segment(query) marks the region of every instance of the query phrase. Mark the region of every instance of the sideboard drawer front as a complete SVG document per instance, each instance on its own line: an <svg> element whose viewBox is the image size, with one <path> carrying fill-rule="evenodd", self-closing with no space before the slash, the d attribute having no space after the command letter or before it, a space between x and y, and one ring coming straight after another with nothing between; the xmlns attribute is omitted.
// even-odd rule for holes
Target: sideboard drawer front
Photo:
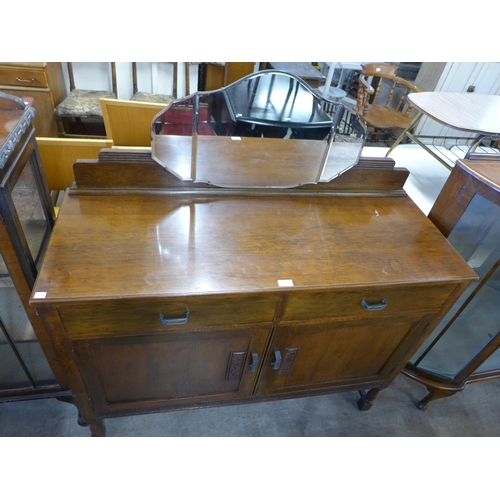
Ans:
<svg viewBox="0 0 500 500"><path fill-rule="evenodd" d="M440 286L380 287L324 292L311 292L300 294L291 294L281 321L294 321L341 317L370 317L377 314L391 314L408 311L439 309L449 297L455 288L455 285L447 285ZM367 305L368 309L363 306L362 301Z"/></svg>
<svg viewBox="0 0 500 500"><path fill-rule="evenodd" d="M27 68L0 68L0 84L4 85L34 87L48 87L48 83L46 74L44 70L39 70Z"/></svg>
<svg viewBox="0 0 500 500"><path fill-rule="evenodd" d="M248 296L246 297L214 298L213 297L160 300L144 302L107 302L97 305L81 305L58 307L59 316L68 335L72 338L84 338L97 337L112 333L129 334L180 331L189 331L216 326L265 323L272 323L278 302L278 296Z"/></svg>

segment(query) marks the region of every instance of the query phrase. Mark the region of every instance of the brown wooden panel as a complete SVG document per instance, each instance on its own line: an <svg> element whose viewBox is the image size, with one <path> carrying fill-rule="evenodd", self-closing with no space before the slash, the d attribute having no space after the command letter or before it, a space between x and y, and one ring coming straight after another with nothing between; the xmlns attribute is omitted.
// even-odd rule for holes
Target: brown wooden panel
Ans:
<svg viewBox="0 0 500 500"><path fill-rule="evenodd" d="M225 325L263 323L272 322L279 299L278 295L251 295L244 297L212 297L184 298L129 302L112 301L99 304L66 306L58 308L60 318L70 338L89 338L103 336L109 336L114 333L131 334L141 334L154 332L163 333L196 329ZM186 324L162 324L160 313L168 320L186 317L187 310L189 314Z"/></svg>
<svg viewBox="0 0 500 500"><path fill-rule="evenodd" d="M254 72L255 62L227 62L226 65L224 86L228 85L235 82L244 77Z"/></svg>
<svg viewBox="0 0 500 500"><path fill-rule="evenodd" d="M14 86L41 87L48 87L48 82L46 73L44 69L39 70L31 68L4 67L0 66L0 84Z"/></svg>
<svg viewBox="0 0 500 500"><path fill-rule="evenodd" d="M97 158L99 151L104 147L111 147L113 144L111 140L101 139L76 139L45 137L37 137L37 143L46 177L49 190L59 191L63 191L72 185L74 181L73 164L77 158L84 156L88 158Z"/></svg>
<svg viewBox="0 0 500 500"><path fill-rule="evenodd" d="M205 86L204 90L215 90L219 89L224 86L224 76L225 70L224 66L208 63L206 70L206 77Z"/></svg>
<svg viewBox="0 0 500 500"><path fill-rule="evenodd" d="M155 115L165 108L166 104L153 103L118 99L111 99L101 98L100 102L107 138L113 141L114 146L151 147L151 123ZM86 155L79 158L89 158Z"/></svg>
<svg viewBox="0 0 500 500"><path fill-rule="evenodd" d="M475 275L431 223L408 198L273 196L210 196L201 194L195 195L164 196L160 195L65 196L35 290L46 293L45 297L32 302L39 304L61 300L103 300L142 296L149 297L231 294L284 293L277 280L293 280L294 290L327 287L357 286L366 287L374 283L407 286L413 282L433 284L451 278L473 280Z"/></svg>
<svg viewBox="0 0 500 500"><path fill-rule="evenodd" d="M478 185L483 185L490 188L500 193L500 179L499 162L498 157L493 156L494 159L484 159L480 160L476 159L470 160L459 160L456 164L481 182Z"/></svg>
<svg viewBox="0 0 500 500"><path fill-rule="evenodd" d="M190 400L230 399L250 395L257 373L249 370L253 352L257 353L261 360L270 330L262 330L241 330L226 332L191 333L168 336L159 336L136 338L116 338L109 341L81 341L75 343L75 351L81 367L88 381L87 385L93 401L104 408L112 403L132 406L148 401L155 403L168 401L180 403ZM235 352L239 358L239 375L227 377L229 368L234 359Z"/></svg>
<svg viewBox="0 0 500 500"><path fill-rule="evenodd" d="M333 291L318 291L299 294L290 294L282 320L287 321L352 316L370 318L381 316L388 316L405 311L414 311L440 308L449 297L455 289L455 285L446 285L419 287L414 285L409 287L366 287L362 289L353 289ZM360 304L363 300L369 305L379 304L384 298L388 304L384 310L367 310Z"/></svg>
<svg viewBox="0 0 500 500"><path fill-rule="evenodd" d="M264 363L264 373L257 390L259 395L280 392L313 390L323 389L329 386L375 381L379 376L391 357L414 326L419 315L408 316L377 321L360 321L344 322L316 325L298 325L292 328L281 328L271 345L271 350ZM273 370L271 364L275 359L274 348L286 354L289 347L296 351L296 356L291 369Z"/></svg>
<svg viewBox="0 0 500 500"><path fill-rule="evenodd" d="M57 137L59 133L54 115L54 111L55 103L52 94L46 89L39 88L25 89L5 87L0 87L0 91L21 98L28 96L34 98L34 107L37 112L33 120L33 126L37 136L50 137Z"/></svg>
<svg viewBox="0 0 500 500"><path fill-rule="evenodd" d="M151 152L146 153L137 151L112 149L114 150L101 150L99 162L82 159L76 162L74 166L75 177L78 188L146 188L176 187L193 188L193 182L180 180L151 159ZM394 160L383 158L360 158L358 165L335 179L329 183L303 185L299 188L304 191L316 191L331 189L352 192L389 192L393 190L402 190L409 174L408 170L401 168L394 169ZM176 143L176 152L180 143L185 143L181 148L189 149L189 138L178 137ZM204 183L197 183L196 187L204 187Z"/></svg>
<svg viewBox="0 0 500 500"><path fill-rule="evenodd" d="M469 175L458 166L453 169L442 190L438 196L428 216L445 237L447 237L463 213L474 194L474 188L473 183Z"/></svg>
<svg viewBox="0 0 500 500"><path fill-rule="evenodd" d="M52 94L53 95L54 107L58 105L65 99L67 95L67 91L65 83L63 71L61 62L47 62L47 68L49 83Z"/></svg>

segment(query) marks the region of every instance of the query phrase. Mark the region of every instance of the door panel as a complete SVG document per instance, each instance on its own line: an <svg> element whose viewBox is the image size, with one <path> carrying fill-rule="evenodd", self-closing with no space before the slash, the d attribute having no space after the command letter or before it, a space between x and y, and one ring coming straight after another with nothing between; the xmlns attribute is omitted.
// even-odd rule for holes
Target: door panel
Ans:
<svg viewBox="0 0 500 500"><path fill-rule="evenodd" d="M317 325L298 325L294 327L283 327L279 329L270 347L270 352L264 361L263 374L257 391L259 395L296 390L318 389L328 386L346 384L350 381L358 383L378 379L392 356L416 323L415 319L404 318L332 323ZM280 367L276 367L276 357L281 357Z"/></svg>
<svg viewBox="0 0 500 500"><path fill-rule="evenodd" d="M131 405L142 404L146 401L185 404L193 402L208 402L212 399L230 399L251 394L257 372L250 369L255 353L262 360L270 329L215 332L205 332L118 338L102 340L79 341L74 343L79 366L88 382L88 390L94 403L102 409L119 404Z"/></svg>

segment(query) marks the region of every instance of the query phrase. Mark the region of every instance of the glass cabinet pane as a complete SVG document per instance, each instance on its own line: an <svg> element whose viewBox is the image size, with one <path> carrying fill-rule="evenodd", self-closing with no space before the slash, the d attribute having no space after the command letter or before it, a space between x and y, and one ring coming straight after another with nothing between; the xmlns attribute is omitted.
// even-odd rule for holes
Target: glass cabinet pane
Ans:
<svg viewBox="0 0 500 500"><path fill-rule="evenodd" d="M11 193L13 203L23 229L24 235L27 241L33 260L38 262L43 242L50 229L43 207L36 183L33 171L32 159L31 158L25 167Z"/></svg>
<svg viewBox="0 0 500 500"><path fill-rule="evenodd" d="M0 389L28 388L43 385L53 385L57 383L53 373L44 355L35 333L24 308L11 278L4 272L0 278ZM6 267L3 259L0 255L0 269L6 271Z"/></svg>
<svg viewBox="0 0 500 500"><path fill-rule="evenodd" d="M23 369L4 333L0 326L0 390L11 389L31 388L32 384Z"/></svg>
<svg viewBox="0 0 500 500"><path fill-rule="evenodd" d="M500 207L476 194L448 238L450 242L480 277L480 281L472 283L411 361L422 369L447 377L454 378L500 331L500 268L498 264L500 256ZM500 368L500 357L492 356L480 370ZM442 334L442 335L429 352L419 360L430 344ZM469 298L472 298L465 308L461 309ZM449 323L460 310L459 316ZM486 276L493 269L493 274ZM492 365L498 360L497 366Z"/></svg>

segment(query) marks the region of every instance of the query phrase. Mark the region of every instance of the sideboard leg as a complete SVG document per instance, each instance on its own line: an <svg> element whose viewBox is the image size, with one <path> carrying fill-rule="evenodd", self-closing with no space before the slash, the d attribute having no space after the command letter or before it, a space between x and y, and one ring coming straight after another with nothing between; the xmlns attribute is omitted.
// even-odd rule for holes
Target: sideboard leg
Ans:
<svg viewBox="0 0 500 500"><path fill-rule="evenodd" d="M90 431L91 433L91 437L105 437L105 429L104 422L101 420L97 420L94 422L89 424Z"/></svg>
<svg viewBox="0 0 500 500"><path fill-rule="evenodd" d="M82 426L83 427L88 427L89 425L84 419L80 413L78 413L78 417L77 421L78 425Z"/></svg>
<svg viewBox="0 0 500 500"><path fill-rule="evenodd" d="M366 393L363 391L359 391L360 397L357 402L358 408L361 411L368 411L373 405L373 403L381 389L371 389Z"/></svg>
<svg viewBox="0 0 500 500"><path fill-rule="evenodd" d="M428 405L431 401L448 397L452 396L459 391L448 390L444 390L426 386L427 390L429 391L428 395L421 400L416 404L417 408L418 408L424 411L426 410Z"/></svg>

